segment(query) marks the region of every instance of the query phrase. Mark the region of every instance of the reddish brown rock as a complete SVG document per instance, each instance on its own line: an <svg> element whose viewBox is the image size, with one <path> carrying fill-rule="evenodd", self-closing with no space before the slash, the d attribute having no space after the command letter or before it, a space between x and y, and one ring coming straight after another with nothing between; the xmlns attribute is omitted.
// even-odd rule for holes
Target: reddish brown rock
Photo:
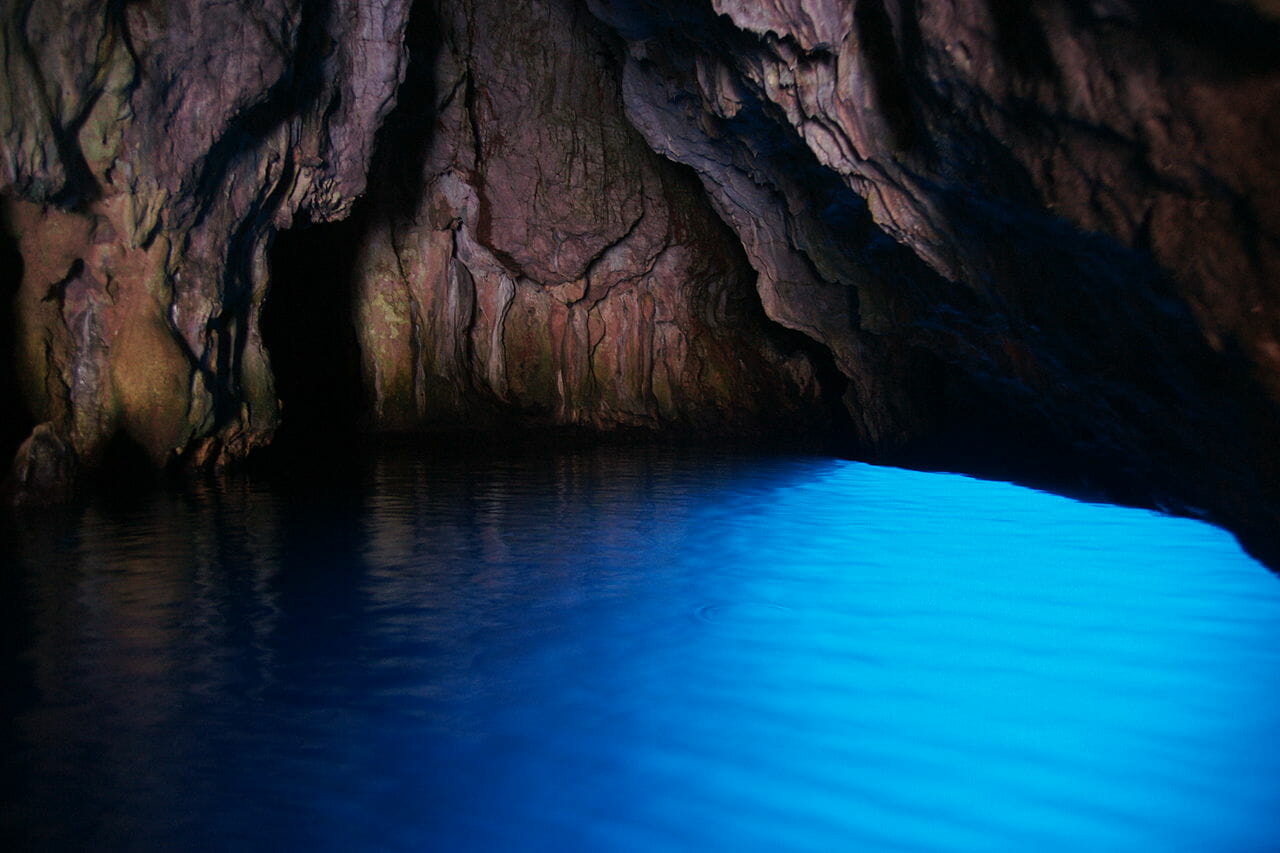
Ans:
<svg viewBox="0 0 1280 853"><path fill-rule="evenodd" d="M409 2L278 0L271 2L65 2L9 6L0 23L6 74L0 80L0 197L25 265L16 310L18 365L27 400L48 441L28 442L27 449L59 442L71 457L92 464L109 440L122 431L160 464L180 456L203 465L239 455L270 438L278 417L269 363L256 326L266 287L265 245L272 228L289 226L296 214L318 221L344 216L363 186L374 135L403 73L403 31ZM20 453L17 471L40 468Z"/></svg>
<svg viewBox="0 0 1280 853"><path fill-rule="evenodd" d="M1038 450L1007 473L1034 476L1045 465L1098 472L1130 499L1206 515L1274 544L1280 524L1280 172L1272 157L1280 131L1280 12L1275 2L920 0L417 0L409 36L416 67L401 90L409 1L131 2L48 0L4 12L0 90L0 197L25 270L16 310L20 378L38 424L17 471L71 471L123 431L158 461L215 462L269 440L280 414L258 320L268 289L267 248L274 230L346 217L373 174L341 253L354 260L354 322L373 424L390 429L473 422L760 430L766 421L813 428L825 354L848 382L844 396L858 452L888 456L957 428L998 456L1015 443Z"/></svg>
<svg viewBox="0 0 1280 853"><path fill-rule="evenodd" d="M628 42L624 87L629 117L655 150L696 170L718 211L740 236L759 278L762 301L772 318L825 344L851 381L850 406L866 446L908 444L964 418L1007 439L1035 432L1134 488L1129 496L1210 515L1275 542L1280 503L1280 360L1280 174L1271 155L1280 136L1280 31L1275 4L963 0L779 0L693 4L662 0L590 0L590 8Z"/></svg>
<svg viewBox="0 0 1280 853"><path fill-rule="evenodd" d="M357 323L376 424L389 429L490 421L613 427L693 427L712 432L751 431L790 419L797 431L814 428L820 389L811 362L766 321L736 242L708 207L696 182L651 152L623 115L614 46L585 10L559 0L525 0L515 3L431 3L423 26L440 30L440 46L422 79L433 86L428 147L410 171L418 177L407 209L396 205L398 186L376 192L357 270ZM410 150L415 128L394 125L382 144Z"/></svg>

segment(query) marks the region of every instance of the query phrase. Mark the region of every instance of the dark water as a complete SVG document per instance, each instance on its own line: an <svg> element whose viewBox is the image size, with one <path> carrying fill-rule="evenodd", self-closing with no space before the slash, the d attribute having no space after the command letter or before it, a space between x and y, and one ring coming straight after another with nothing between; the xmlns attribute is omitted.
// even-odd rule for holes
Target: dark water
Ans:
<svg viewBox="0 0 1280 853"><path fill-rule="evenodd" d="M12 530L4 576L3 832L30 848L182 850L1280 850L1280 583L1217 528L1148 512L1085 504L1012 486L821 459L600 450L534 460L381 460L356 487L332 492L249 483L145 499L130 508L83 507Z"/></svg>

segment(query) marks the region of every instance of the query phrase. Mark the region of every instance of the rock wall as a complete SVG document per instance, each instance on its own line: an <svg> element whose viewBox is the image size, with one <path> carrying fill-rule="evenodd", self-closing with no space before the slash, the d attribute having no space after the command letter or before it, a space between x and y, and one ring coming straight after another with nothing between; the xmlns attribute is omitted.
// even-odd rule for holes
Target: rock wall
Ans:
<svg viewBox="0 0 1280 853"><path fill-rule="evenodd" d="M696 170L717 210L738 234L759 276L761 297L770 317L825 344L851 382L848 401L865 446L891 446L944 427L971 395L993 428L1010 416L1162 505L1226 520L1273 542L1280 525L1277 403L1280 399L1280 172L1272 153L1280 135L1280 14L1274 4L1056 0L1032 4L987 0L710 0L590 0L590 7L628 43L623 85L629 117L655 150ZM941 395L922 393L939 361L960 374Z"/></svg>
<svg viewBox="0 0 1280 853"><path fill-rule="evenodd" d="M158 462L216 463L269 441L281 414L257 321L270 288L267 257L276 230L353 216L342 238L370 425L393 430L439 425L557 424L737 432L822 429L824 396L841 392L855 451L891 460L963 423L971 437L1057 449L1009 472L1032 477L1043 464L1100 471L1129 498L1226 522L1266 551L1280 529L1280 229L1280 4L1245 0L524 0L272 0L268 3L36 1L1 5L0 198L24 270L15 310L18 373L37 425L15 464L18 482L61 481L122 433Z"/></svg>
<svg viewBox="0 0 1280 853"><path fill-rule="evenodd" d="M107 0L37 0L1 5L0 190L7 228L17 240L25 266L15 309L17 365L37 426L13 467L20 494L65 485L78 464L94 464L110 441L122 432L160 465L179 457L199 465L216 464L270 440L278 420L270 366L258 331L258 315L268 286L265 250L270 234L300 216L315 221L344 217L364 186L375 130L392 106L405 61L403 38L409 1L321 0L114 2Z"/></svg>
<svg viewBox="0 0 1280 853"><path fill-rule="evenodd" d="M375 423L386 429L498 422L750 432L769 422L804 432L821 419L820 385L807 354L765 318L738 243L710 209L695 178L651 152L625 118L621 100L617 46L581 5L556 0L420 2L415 12L413 90L381 136L383 176L371 198L357 266L357 323Z"/></svg>

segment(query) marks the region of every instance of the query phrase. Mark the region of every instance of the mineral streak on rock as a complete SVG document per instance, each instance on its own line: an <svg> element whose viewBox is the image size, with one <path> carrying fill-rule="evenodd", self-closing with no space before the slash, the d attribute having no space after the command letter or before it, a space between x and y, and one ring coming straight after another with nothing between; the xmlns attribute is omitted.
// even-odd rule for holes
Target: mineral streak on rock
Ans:
<svg viewBox="0 0 1280 853"><path fill-rule="evenodd" d="M859 453L887 455L956 426L1027 435L1131 486L1132 498L1214 518L1273 548L1280 519L1280 183L1280 5L1270 0L525 0L269 0L265 2L38 0L0 4L0 199L24 272L15 310L19 375L37 425L14 468L29 480L68 478L122 431L158 461L218 462L269 440L281 414L257 320L269 287L267 253L274 230L353 215L354 316L372 424L384 429L499 422L749 430L771 422L811 430L821 395L840 385ZM844 382L819 381L831 364Z"/></svg>
<svg viewBox="0 0 1280 853"><path fill-rule="evenodd" d="M19 372L39 428L20 453L15 471L65 470L22 458L41 448L58 447L69 460L92 464L112 437L122 430L160 465L178 456L200 465L220 463L270 439L279 417L271 373L256 323L267 288L265 254L269 234L300 216L316 222L343 217L363 187L375 130L392 106L405 61L403 38L409 0L319 0L119 2L43 2L3 3L0 24L0 199L25 263L15 314Z"/></svg>
<svg viewBox="0 0 1280 853"><path fill-rule="evenodd" d="M717 210L743 240L770 317L825 344L851 381L848 401L866 444L894 444L946 424L955 391L930 397L930 374L947 365L950 383L979 395L993 425L1008 414L1156 493L1156 501L1252 527L1274 541L1280 485L1277 404L1280 400L1280 173L1272 153L1280 135L1280 22L1275 4L963 0L709 0L588 0L592 11L627 40L623 87L629 117L655 150L695 169Z"/></svg>
<svg viewBox="0 0 1280 853"><path fill-rule="evenodd" d="M734 239L710 210L695 179L651 152L624 117L615 44L582 6L560 0L522 0L510 3L450 2L420 4L422 44L415 49L415 74L432 99L420 107L430 127L393 119L379 144L421 158L395 168L415 190L407 199L391 184L374 191L356 287L366 386L371 392L376 423L387 429L504 419L534 423L741 431L788 419L799 430L813 428L820 389L812 363L766 320L753 288L754 277Z"/></svg>

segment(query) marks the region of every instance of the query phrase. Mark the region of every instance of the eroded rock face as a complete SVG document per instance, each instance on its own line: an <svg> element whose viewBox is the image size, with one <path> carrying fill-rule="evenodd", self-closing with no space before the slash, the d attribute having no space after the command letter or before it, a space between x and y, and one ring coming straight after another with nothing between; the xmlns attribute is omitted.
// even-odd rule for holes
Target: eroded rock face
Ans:
<svg viewBox="0 0 1280 853"><path fill-rule="evenodd" d="M697 428L705 432L748 431L783 422L800 431L814 428L821 394L813 364L765 319L737 242L709 208L695 179L653 154L623 116L616 47L583 7L563 0L524 0L510 3L455 2L421 3L418 76L420 121L394 120L379 144L394 151L386 173L400 175L376 190L358 263L357 323L376 424L389 429L502 420L592 427Z"/></svg>
<svg viewBox="0 0 1280 853"><path fill-rule="evenodd" d="M1273 544L1280 517L1280 175L1273 152L1280 135L1280 11L1276 3L1175 0L518 0L272 0L267 3L43 1L4 5L0 91L0 197L25 270L16 310L20 374L38 426L15 471L63 478L122 430L157 460L219 461L268 440L280 415L257 319L268 289L266 254L274 230L348 216L369 175L370 190L351 223L355 325L372 423L382 429L493 422L732 430L816 428L826 360L847 380L844 399L859 452L886 456L963 422L1016 439L1021 431L1132 487L1130 497L1208 516Z"/></svg>
<svg viewBox="0 0 1280 853"><path fill-rule="evenodd" d="M270 439L278 418L271 373L258 330L258 313L267 288L265 246L272 229L289 226L297 214L314 221L343 217L363 189L374 132L391 107L403 70L408 0L272 0L265 2L39 0L4 6L0 46L6 61L0 84L0 199L25 264L16 312L19 375L39 427L16 463L15 471L59 470L93 460L121 430L160 464L180 455L198 464L217 463ZM57 467L21 456L51 446L63 449Z"/></svg>
<svg viewBox="0 0 1280 853"><path fill-rule="evenodd" d="M1271 4L953 0L717 0L693 4L668 0L590 0L591 10L627 40L623 87L629 116L654 149L695 169L721 216L737 231L756 271L769 317L825 344L851 382L849 404L867 445L899 443L945 424L957 392L921 393L939 362L958 372L946 380L992 408L992 424L1010 414L1153 493L1158 503L1202 511L1271 538L1280 527L1276 405L1280 400L1280 175L1271 152L1280 136L1280 30Z"/></svg>

